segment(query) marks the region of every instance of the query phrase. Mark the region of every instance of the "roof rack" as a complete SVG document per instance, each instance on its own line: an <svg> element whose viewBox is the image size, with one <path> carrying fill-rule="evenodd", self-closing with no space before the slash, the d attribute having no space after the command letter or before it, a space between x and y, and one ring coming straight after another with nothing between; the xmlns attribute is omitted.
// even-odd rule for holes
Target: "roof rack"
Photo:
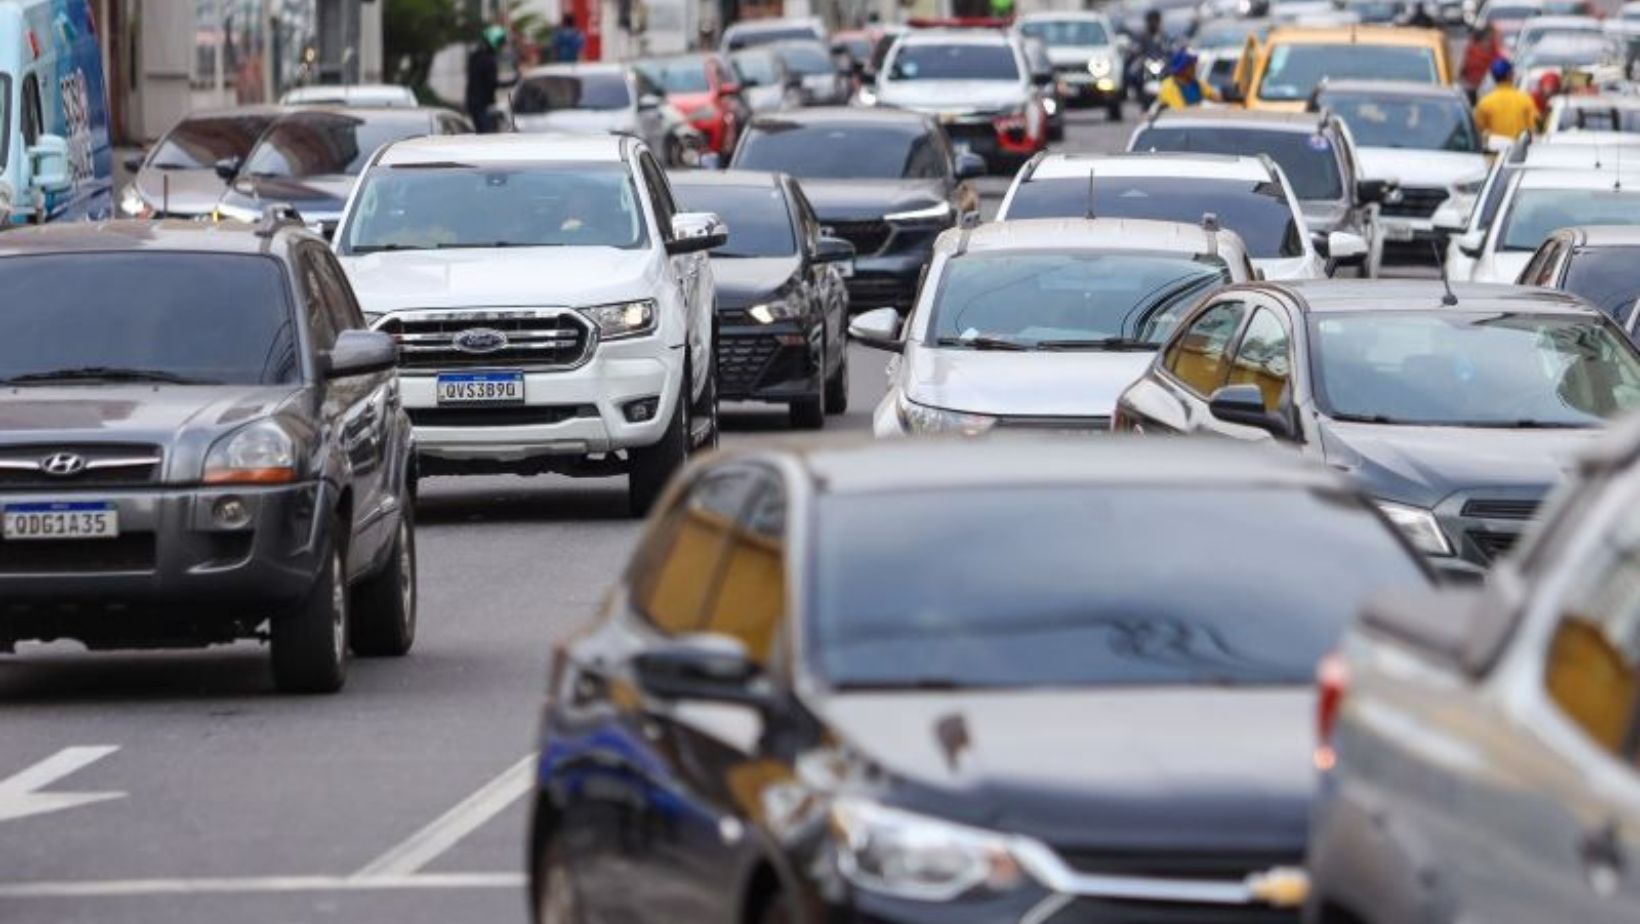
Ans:
<svg viewBox="0 0 1640 924"><path fill-rule="evenodd" d="M1201 228L1206 232L1208 255L1218 257L1218 242L1217 233L1223 229L1215 212L1204 212L1200 221Z"/></svg>
<svg viewBox="0 0 1640 924"><path fill-rule="evenodd" d="M302 217L294 206L285 202L269 203L264 209L255 229L257 237L272 238L280 228L287 226L305 227Z"/></svg>

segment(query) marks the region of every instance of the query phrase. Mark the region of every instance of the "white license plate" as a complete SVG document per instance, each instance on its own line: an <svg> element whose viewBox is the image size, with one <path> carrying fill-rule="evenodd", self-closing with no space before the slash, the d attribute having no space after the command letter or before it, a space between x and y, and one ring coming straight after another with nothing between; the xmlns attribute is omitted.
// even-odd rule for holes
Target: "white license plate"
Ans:
<svg viewBox="0 0 1640 924"><path fill-rule="evenodd" d="M523 372L479 372L475 373L448 373L438 375L436 381L436 402L441 405L516 404L523 403L525 399L525 386Z"/></svg>
<svg viewBox="0 0 1640 924"><path fill-rule="evenodd" d="M1415 236L1414 230L1411 226L1399 225L1385 225L1382 230L1386 241L1405 242L1414 240Z"/></svg>
<svg viewBox="0 0 1640 924"><path fill-rule="evenodd" d="M117 538L119 534L118 512L114 504L109 502L50 502L7 505L4 509L0 537L8 541L43 540L80 540Z"/></svg>

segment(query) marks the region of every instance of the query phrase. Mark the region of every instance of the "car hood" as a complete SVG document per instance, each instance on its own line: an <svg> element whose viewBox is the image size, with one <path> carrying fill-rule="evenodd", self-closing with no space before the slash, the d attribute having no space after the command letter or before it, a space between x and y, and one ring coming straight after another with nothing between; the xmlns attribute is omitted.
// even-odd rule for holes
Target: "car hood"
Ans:
<svg viewBox="0 0 1640 924"><path fill-rule="evenodd" d="M464 250L385 252L341 257L341 261L364 310L382 312L413 308L518 307L584 306L644 297L659 288L658 268L645 252L608 247L551 247L496 250Z"/></svg>
<svg viewBox="0 0 1640 924"><path fill-rule="evenodd" d="M296 208L305 220L328 220L338 218L357 180L353 175L322 175L299 178L283 177L244 177L236 180L227 190L223 198L224 203L255 209L274 203L288 203Z"/></svg>
<svg viewBox="0 0 1640 924"><path fill-rule="evenodd" d="M1024 104L1028 95L1020 82L1011 80L932 80L890 81L886 80L879 84L878 99L884 105L932 113L965 113L995 110Z"/></svg>
<svg viewBox="0 0 1640 924"><path fill-rule="evenodd" d="M999 416L1109 417L1113 412L1119 395L1143 374L1155 355L1147 352L1018 352L908 347L900 379L910 401L944 409Z"/></svg>
<svg viewBox="0 0 1640 924"><path fill-rule="evenodd" d="M715 281L719 308L744 308L770 297L790 282L800 267L800 260L795 255L788 257L732 258L716 258L712 260L713 276Z"/></svg>
<svg viewBox="0 0 1640 924"><path fill-rule="evenodd" d="M934 205L945 201L944 191L938 181L903 179L874 180L870 179L801 179L801 186L821 222L880 219L886 214Z"/></svg>
<svg viewBox="0 0 1640 924"><path fill-rule="evenodd" d="M557 130L591 132L630 131L635 127L626 110L560 110L547 113L514 116L514 125L521 131L548 131Z"/></svg>
<svg viewBox="0 0 1640 924"><path fill-rule="evenodd" d="M1473 153L1378 147L1365 147L1357 149L1363 177L1374 179L1394 179L1404 186L1449 186L1457 182L1472 180L1484 175L1488 167L1484 155Z"/></svg>
<svg viewBox="0 0 1640 924"><path fill-rule="evenodd" d="M1514 284L1533 256L1533 251L1497 251L1476 262L1472 274L1471 281Z"/></svg>
<svg viewBox="0 0 1640 924"><path fill-rule="evenodd" d="M1328 463L1354 477L1363 489L1376 497L1427 508L1433 507L1455 492L1491 488L1518 489L1542 493L1559 484L1575 466L1576 453L1603 432L1597 428L1525 430L1512 429L1400 426L1331 421L1323 428L1322 448Z"/></svg>
<svg viewBox="0 0 1640 924"><path fill-rule="evenodd" d="M213 169L185 170L163 170L144 168L137 175L135 181L138 192L149 205L157 210L166 208L169 214L187 216L208 214L217 206L227 185Z"/></svg>
<svg viewBox="0 0 1640 924"><path fill-rule="evenodd" d="M1220 847L1256 847L1301 854L1315 778L1312 762L1314 696L1306 686L1253 689L1165 687L1131 689L842 694L832 698L821 709L829 724L852 749L905 784L912 797L973 824L1033 836L1058 847L1163 849L1174 846L1206 853Z"/></svg>

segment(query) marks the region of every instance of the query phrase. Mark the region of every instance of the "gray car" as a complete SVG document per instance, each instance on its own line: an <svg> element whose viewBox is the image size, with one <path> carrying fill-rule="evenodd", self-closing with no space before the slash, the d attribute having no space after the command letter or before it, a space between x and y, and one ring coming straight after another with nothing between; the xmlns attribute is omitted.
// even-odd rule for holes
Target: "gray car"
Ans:
<svg viewBox="0 0 1640 924"><path fill-rule="evenodd" d="M1633 339L1640 335L1640 314L1634 310L1640 297L1640 278L1636 278L1635 267L1640 264L1640 226L1578 226L1554 231L1541 246L1518 278L1518 284L1541 286L1567 291L1586 299L1614 319Z"/></svg>
<svg viewBox="0 0 1640 924"><path fill-rule="evenodd" d="M388 335L368 331L344 274L323 241L286 208L273 210L259 225L128 222L59 225L7 232L0 244L0 423L0 652L28 640L74 639L96 649L194 647L252 638L270 640L274 681L285 692L332 692L344 684L348 654L397 656L410 649L415 631L415 552L410 511L413 488L411 431L393 377L396 348Z"/></svg>
<svg viewBox="0 0 1640 924"><path fill-rule="evenodd" d="M1640 408L1640 354L1615 324L1588 304L1564 293L1508 286L1466 284L1447 291L1438 281L1384 280L1237 285L1217 292L1180 321L1149 370L1120 397L1113 429L1278 441L1355 478L1413 544L1449 577L1475 578L1514 543L1546 494L1562 481L1577 449L1595 437L1606 420Z"/></svg>
<svg viewBox="0 0 1640 924"><path fill-rule="evenodd" d="M1640 919L1640 696L1640 595L1640 425L1630 422L1579 456L1580 478L1554 502L1516 554L1499 563L1485 589L1399 594L1374 600L1322 671L1317 762L1324 770L1307 861L1313 877L1307 919L1314 924L1448 924L1452 922L1616 924Z"/></svg>
<svg viewBox="0 0 1640 924"><path fill-rule="evenodd" d="M129 159L125 165L134 177L120 192L118 206L122 217L197 217L211 214L229 185L219 172L218 164L243 163L262 134L285 110L272 106L254 106L194 113L180 121L150 149Z"/></svg>

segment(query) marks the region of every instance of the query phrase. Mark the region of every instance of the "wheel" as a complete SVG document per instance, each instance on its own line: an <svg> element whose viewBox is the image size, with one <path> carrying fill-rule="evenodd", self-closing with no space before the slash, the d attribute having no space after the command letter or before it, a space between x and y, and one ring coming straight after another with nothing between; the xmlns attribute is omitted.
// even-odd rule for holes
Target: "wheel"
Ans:
<svg viewBox="0 0 1640 924"><path fill-rule="evenodd" d="M837 371L827 378L824 399L826 415L841 415L847 411L849 402L849 353L846 345L844 345Z"/></svg>
<svg viewBox="0 0 1640 924"><path fill-rule="evenodd" d="M1108 102L1107 109L1108 122L1119 122L1123 121L1124 116L1122 103L1119 98Z"/></svg>
<svg viewBox="0 0 1640 924"><path fill-rule="evenodd" d="M681 145L675 136L668 136L664 142L663 163L667 168L682 167Z"/></svg>
<svg viewBox="0 0 1640 924"><path fill-rule="evenodd" d="M756 924L790 924L792 919L786 902L781 892L774 891L764 898L752 920Z"/></svg>
<svg viewBox="0 0 1640 924"><path fill-rule="evenodd" d="M271 620L271 658L275 685L280 691L290 693L333 693L345 683L349 621L344 538L350 525L339 520L332 528L324 564L307 598L291 610Z"/></svg>
<svg viewBox="0 0 1640 924"><path fill-rule="evenodd" d="M1063 141L1065 136L1065 127L1063 122L1050 122L1048 129L1048 139L1051 141Z"/></svg>
<svg viewBox="0 0 1640 924"><path fill-rule="evenodd" d="M564 851L557 838L553 838L542 853L538 868L535 872L534 924L580 924L582 917L579 900Z"/></svg>
<svg viewBox="0 0 1640 924"><path fill-rule="evenodd" d="M823 428L826 411L826 396L829 389L823 380L819 394L793 400L789 407L789 416L790 424L794 429L805 430L818 430ZM818 367L823 373L827 365L826 356L823 346Z"/></svg>
<svg viewBox="0 0 1640 924"><path fill-rule="evenodd" d="M711 361L712 368L701 397L690 410L692 418L706 420L708 424L707 431L693 447L693 451L702 452L717 448L719 444L720 431L719 408L717 385L717 366L715 345L716 339L714 335L714 348Z"/></svg>
<svg viewBox="0 0 1640 924"><path fill-rule="evenodd" d="M410 508L405 506L386 564L380 573L362 582L353 592L350 649L359 657L399 657L408 653L414 644L417 613L416 554L413 525Z"/></svg>
<svg viewBox="0 0 1640 924"><path fill-rule="evenodd" d="M689 429L687 396L681 393L675 403L673 414L660 440L654 445L629 449L629 509L633 516L641 517L646 515L663 492L669 479L685 462L688 450L687 446Z"/></svg>

